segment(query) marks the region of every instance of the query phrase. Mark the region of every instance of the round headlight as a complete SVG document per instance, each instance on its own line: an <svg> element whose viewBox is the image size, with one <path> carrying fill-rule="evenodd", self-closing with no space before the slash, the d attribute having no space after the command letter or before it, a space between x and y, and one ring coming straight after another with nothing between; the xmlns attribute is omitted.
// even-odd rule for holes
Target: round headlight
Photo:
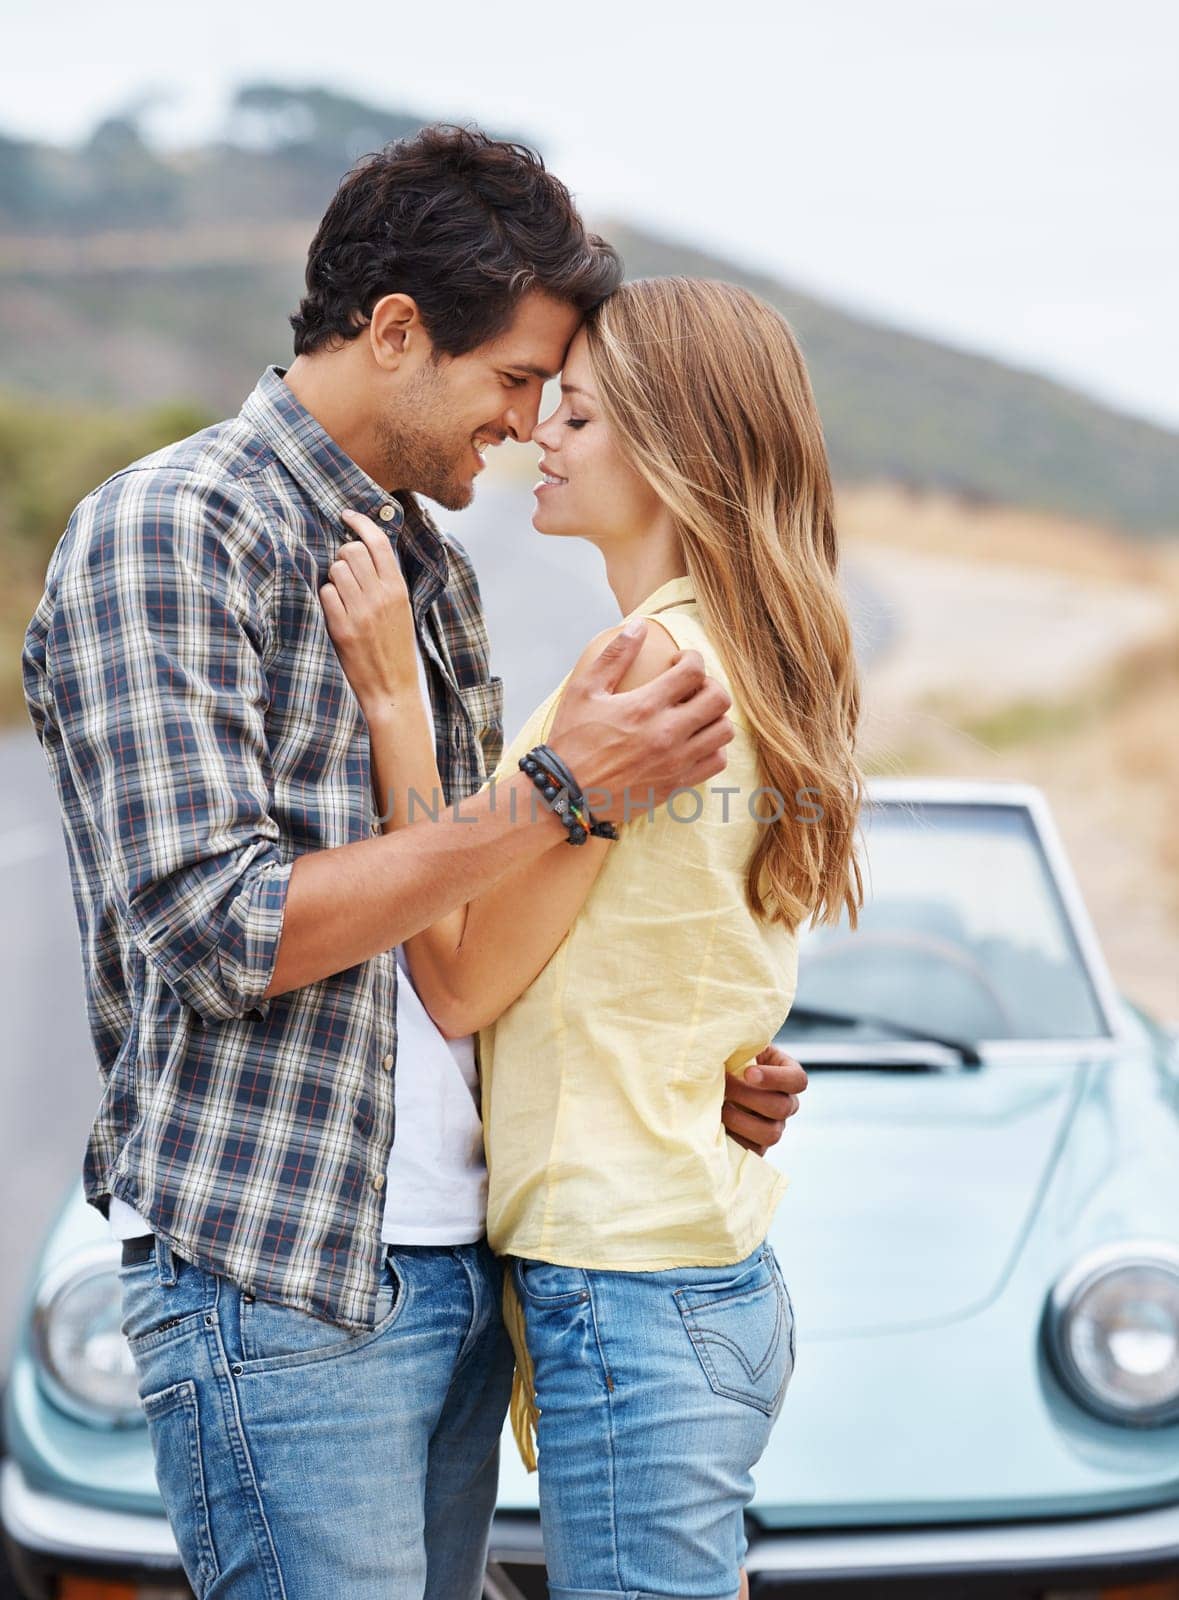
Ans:
<svg viewBox="0 0 1179 1600"><path fill-rule="evenodd" d="M1062 1276L1051 1293L1046 1310L1047 1342L1056 1370L1071 1393L1088 1410L1106 1420L1141 1426L1161 1425L1179 1420L1179 1250L1165 1243L1135 1240L1106 1245L1087 1254Z"/></svg>
<svg viewBox="0 0 1179 1600"><path fill-rule="evenodd" d="M45 1277L38 1288L33 1319L33 1338L43 1388L58 1407L86 1421L117 1427L144 1422L137 1391L137 1373L122 1331L122 1296L118 1273L118 1255L105 1246L83 1255L73 1255Z"/></svg>

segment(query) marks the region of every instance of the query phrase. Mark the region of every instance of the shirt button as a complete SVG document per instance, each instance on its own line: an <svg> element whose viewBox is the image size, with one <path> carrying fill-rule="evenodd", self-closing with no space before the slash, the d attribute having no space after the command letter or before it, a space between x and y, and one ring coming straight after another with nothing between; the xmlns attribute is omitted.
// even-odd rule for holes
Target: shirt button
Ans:
<svg viewBox="0 0 1179 1600"><path fill-rule="evenodd" d="M385 1186L386 1179L383 1174L379 1174L372 1179L372 1186L374 1190L379 1193Z"/></svg>
<svg viewBox="0 0 1179 1600"><path fill-rule="evenodd" d="M378 516L381 521L387 523L392 521L396 515L396 510L394 506L386 503L381 506L378 511Z"/></svg>
<svg viewBox="0 0 1179 1600"><path fill-rule="evenodd" d="M394 1064L394 1055L390 1053L384 1056L381 1063L382 1069L386 1072L392 1072Z"/></svg>

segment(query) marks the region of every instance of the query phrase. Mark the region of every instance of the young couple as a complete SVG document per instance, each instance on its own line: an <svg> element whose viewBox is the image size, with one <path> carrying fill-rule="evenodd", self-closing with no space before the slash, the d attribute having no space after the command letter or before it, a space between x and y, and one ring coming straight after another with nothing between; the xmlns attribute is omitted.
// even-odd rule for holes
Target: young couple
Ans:
<svg viewBox="0 0 1179 1600"><path fill-rule="evenodd" d="M345 178L312 244L291 369L267 370L237 417L132 465L82 501L55 551L24 648L25 694L61 800L103 1096L85 1157L86 1192L122 1241L124 1312L165 1506L196 1596L281 1600L477 1600L495 1496L499 1437L509 1405L526 1460L537 1442L550 1592L564 1600L737 1596L751 1477L794 1370L794 1311L766 1230L786 1180L761 1158L796 1109L806 1074L768 1043L793 1000L799 923L855 915L858 685L843 601L823 440L799 349L778 315L742 290L688 279L620 284L619 262L532 153L467 131L433 128L364 162ZM490 673L477 585L463 550L423 513L416 492L455 510L469 503L484 448L509 438L541 446L537 532L586 538L602 550L624 625L595 640L501 758L501 684ZM436 821L411 819L410 793L447 800ZM561 372L561 404L540 422L541 384Z"/></svg>

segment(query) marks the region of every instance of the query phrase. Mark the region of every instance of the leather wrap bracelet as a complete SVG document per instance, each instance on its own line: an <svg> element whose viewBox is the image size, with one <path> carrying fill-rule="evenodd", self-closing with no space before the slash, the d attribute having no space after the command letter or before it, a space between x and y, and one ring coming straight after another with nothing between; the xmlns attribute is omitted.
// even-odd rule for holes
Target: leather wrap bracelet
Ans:
<svg viewBox="0 0 1179 1600"><path fill-rule="evenodd" d="M617 841L618 835L613 823L606 821L595 821L585 800L584 795L569 769L550 747L539 744L519 759L518 766L530 779L548 805L558 816L566 830L566 842L574 846L584 844L590 835Z"/></svg>

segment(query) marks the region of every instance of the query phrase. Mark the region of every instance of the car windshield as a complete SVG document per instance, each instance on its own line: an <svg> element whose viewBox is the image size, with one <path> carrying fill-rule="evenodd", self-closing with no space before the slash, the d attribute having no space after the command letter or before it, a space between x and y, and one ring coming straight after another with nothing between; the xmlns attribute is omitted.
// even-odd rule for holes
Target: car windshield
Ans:
<svg viewBox="0 0 1179 1600"><path fill-rule="evenodd" d="M779 1036L785 1040L897 1040L899 1029L918 1036L971 1040L1095 1038L1107 1034L1102 1012L1029 813L1020 806L876 800L864 809L864 901L858 930L850 933L845 916L837 926L801 930L796 1006Z"/></svg>

